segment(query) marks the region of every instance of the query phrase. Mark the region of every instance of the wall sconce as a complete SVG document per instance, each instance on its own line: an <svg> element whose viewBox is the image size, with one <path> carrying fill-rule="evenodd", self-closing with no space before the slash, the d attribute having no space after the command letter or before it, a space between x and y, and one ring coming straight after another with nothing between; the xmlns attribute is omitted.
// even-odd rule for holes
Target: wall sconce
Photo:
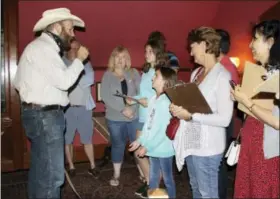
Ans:
<svg viewBox="0 0 280 199"><path fill-rule="evenodd" d="M240 59L236 57L230 57L230 59L237 68L239 67L240 63Z"/></svg>

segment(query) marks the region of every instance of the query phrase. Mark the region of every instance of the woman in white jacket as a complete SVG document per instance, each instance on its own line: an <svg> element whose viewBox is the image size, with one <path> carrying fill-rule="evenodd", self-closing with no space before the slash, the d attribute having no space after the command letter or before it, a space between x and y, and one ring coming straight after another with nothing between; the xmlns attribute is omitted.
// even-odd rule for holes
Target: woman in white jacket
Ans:
<svg viewBox="0 0 280 199"><path fill-rule="evenodd" d="M181 120L180 126L173 143L176 153L176 161L178 169L181 170L186 161L193 194L193 198L219 198L218 191L218 173L220 165L226 145L226 128L229 124L231 120L233 111L233 102L230 97L230 84L231 76L229 72L219 63L217 58L220 54L219 43L221 39L219 35L214 29L206 27L201 27L191 31L188 36L191 51L191 55L196 63L202 66L194 71L191 76L191 82L195 82L209 105L213 113L209 114L191 113L187 110L173 104L170 105L170 110L173 115Z"/></svg>

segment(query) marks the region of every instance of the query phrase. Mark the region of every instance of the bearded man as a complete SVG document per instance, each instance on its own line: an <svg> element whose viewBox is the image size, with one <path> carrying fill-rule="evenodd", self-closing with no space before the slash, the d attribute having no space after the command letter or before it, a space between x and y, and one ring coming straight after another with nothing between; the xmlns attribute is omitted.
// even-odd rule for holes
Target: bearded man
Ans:
<svg viewBox="0 0 280 199"><path fill-rule="evenodd" d="M76 16L71 14L70 10L65 8L58 8L45 11L40 19L33 28L34 32L42 31L41 35L28 44L20 58L18 67L14 81L14 84L19 93L21 101L21 116L25 132L31 143L31 157L28 181L28 198L61 198L61 186L64 182L64 135L65 123L63 109L69 102L67 89L74 84L81 73L84 69L83 61L88 57L88 51L85 47L81 46L77 53L77 57L68 68L60 57L60 52L64 52L69 46L70 39L74 37L74 26L84 27L84 22Z"/></svg>

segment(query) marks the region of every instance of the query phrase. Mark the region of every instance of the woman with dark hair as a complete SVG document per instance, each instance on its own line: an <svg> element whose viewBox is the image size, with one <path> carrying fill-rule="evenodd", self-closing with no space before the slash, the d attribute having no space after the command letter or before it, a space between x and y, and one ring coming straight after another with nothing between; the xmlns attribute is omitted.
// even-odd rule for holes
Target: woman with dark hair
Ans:
<svg viewBox="0 0 280 199"><path fill-rule="evenodd" d="M155 66L160 62L164 62L164 56L162 56L164 52L163 46L158 42L154 40L148 41L145 45L145 63L143 68L143 72L140 83L137 96L134 96L134 98L139 99L140 104L139 109L139 119L137 127L137 131L136 135L138 138L141 134L142 129L147 118L148 110L147 106L150 99L152 97L156 94L155 90L152 87L152 80L155 74ZM149 161L147 157L139 158L137 155L137 166L140 173L142 179L144 183L138 190L136 190L135 194L140 196L143 198L147 198L147 193L149 182ZM134 102L128 99L127 100L128 105Z"/></svg>
<svg viewBox="0 0 280 199"><path fill-rule="evenodd" d="M240 86L238 86L232 91L232 97L238 102L247 107L256 118L248 116L245 122L241 135L242 141L241 148L237 170L235 183L234 198L279 198L280 195L279 190L279 165L279 153L279 92L276 96L276 102L272 112L265 109L252 102L250 98L240 91ZM280 20L271 20L262 22L254 26L252 33L252 40L250 44L252 51L253 57L261 66L266 68L268 72L267 74L268 78L273 72L279 72L280 66Z"/></svg>

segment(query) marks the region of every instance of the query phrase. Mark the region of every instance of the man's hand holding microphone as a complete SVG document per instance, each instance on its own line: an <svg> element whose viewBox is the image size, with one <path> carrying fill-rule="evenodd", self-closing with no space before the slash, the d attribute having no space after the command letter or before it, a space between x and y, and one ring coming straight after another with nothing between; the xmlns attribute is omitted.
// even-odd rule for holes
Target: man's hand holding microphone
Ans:
<svg viewBox="0 0 280 199"><path fill-rule="evenodd" d="M82 62L88 58L89 54L89 52L87 48L81 45L77 53L77 58L82 61Z"/></svg>

